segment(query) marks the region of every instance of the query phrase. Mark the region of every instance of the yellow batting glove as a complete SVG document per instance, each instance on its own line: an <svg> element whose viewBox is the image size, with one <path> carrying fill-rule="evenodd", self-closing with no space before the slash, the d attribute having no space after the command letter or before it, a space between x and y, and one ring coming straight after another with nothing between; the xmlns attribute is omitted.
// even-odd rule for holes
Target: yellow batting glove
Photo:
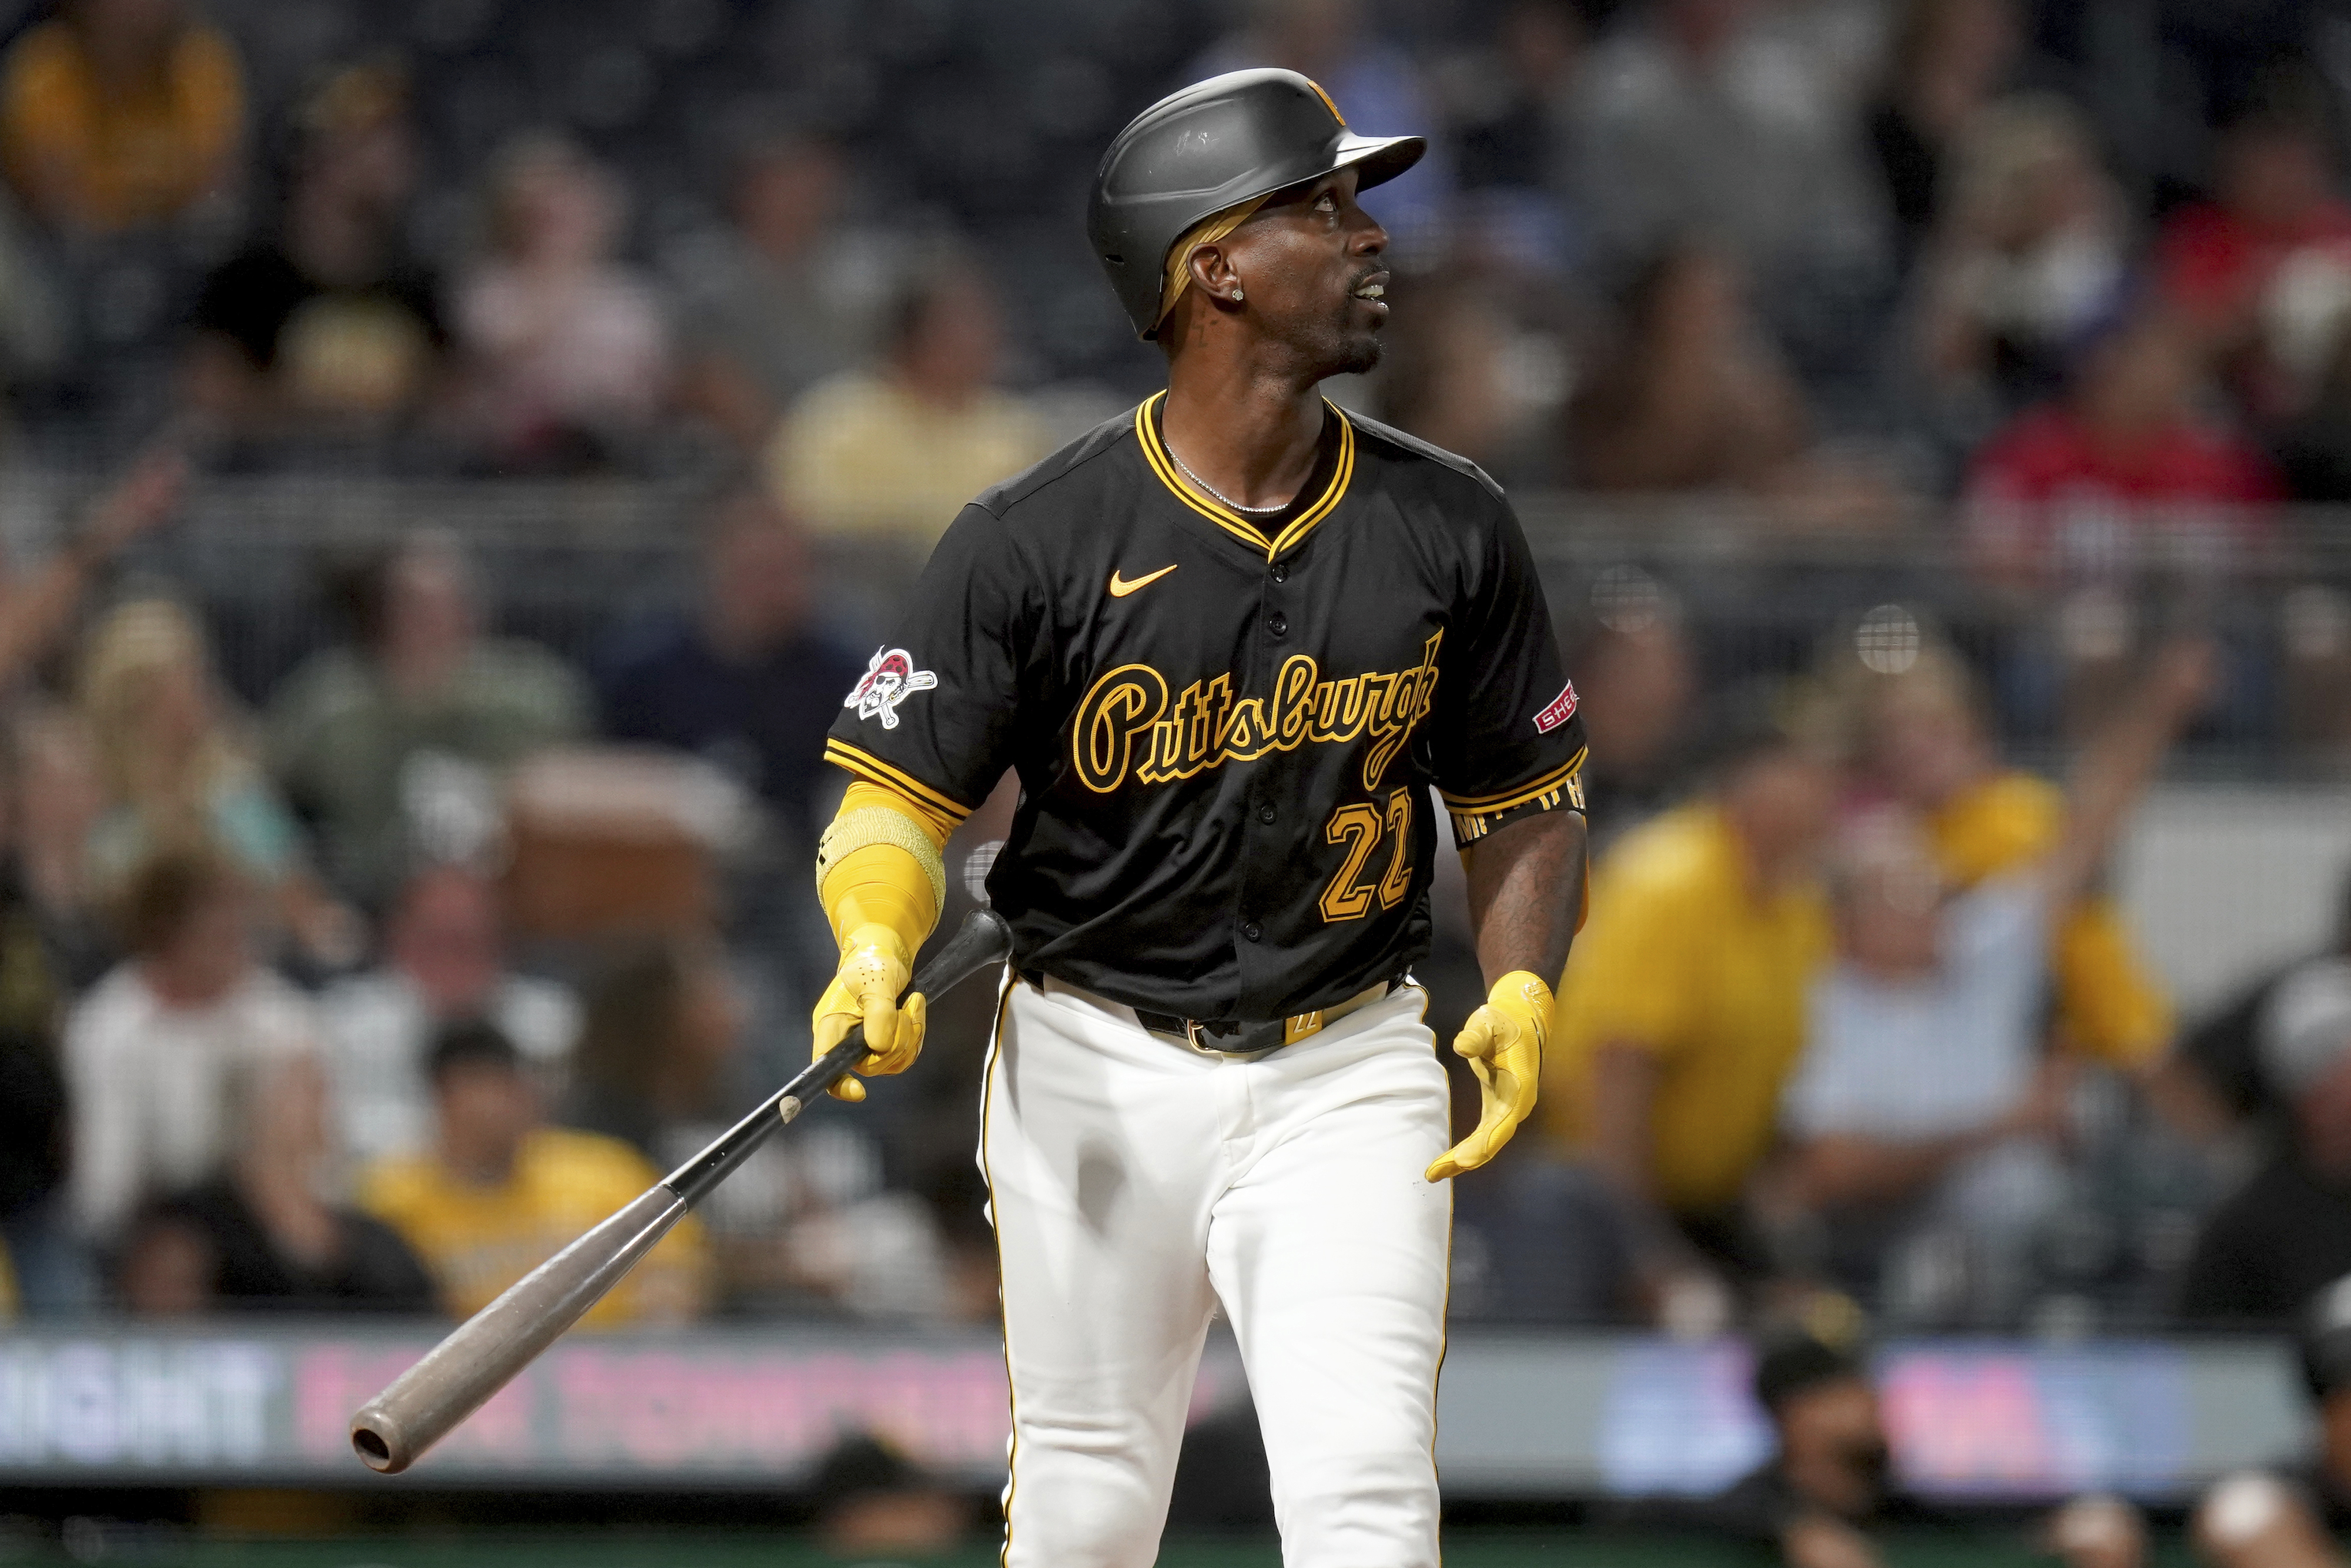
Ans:
<svg viewBox="0 0 2351 1568"><path fill-rule="evenodd" d="M918 994L898 1000L911 976L911 956L903 938L886 926L868 924L851 932L845 941L839 969L814 1009L812 1059L820 1058L844 1040L852 1027L862 1022L868 1052L853 1070L862 1075L896 1074L912 1066L920 1052L926 1014L926 999ZM854 1077L843 1077L829 1092L843 1101L862 1102L866 1090Z"/></svg>
<svg viewBox="0 0 2351 1568"><path fill-rule="evenodd" d="M1433 1183L1483 1166L1508 1143L1536 1102L1542 1048L1551 1026L1555 1003L1550 988L1532 973L1520 970L1506 974L1491 988L1487 1003L1472 1012L1454 1042L1455 1052L1469 1061L1480 1085L1482 1103L1479 1124L1471 1134L1434 1162L1425 1175Z"/></svg>

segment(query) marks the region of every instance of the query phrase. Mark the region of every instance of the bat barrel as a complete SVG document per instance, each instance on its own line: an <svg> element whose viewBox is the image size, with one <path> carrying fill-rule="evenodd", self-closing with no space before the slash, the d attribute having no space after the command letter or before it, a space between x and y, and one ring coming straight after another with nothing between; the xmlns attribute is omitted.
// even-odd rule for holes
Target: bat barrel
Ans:
<svg viewBox="0 0 2351 1568"><path fill-rule="evenodd" d="M564 1249L472 1317L353 1416L350 1439L360 1458L378 1473L400 1473L494 1394L607 1293L691 1207L810 1100L847 1073L864 1053L862 1030L852 1030L848 1038L807 1068L758 1110L653 1188ZM914 988L935 997L1009 954L1010 928L991 909L977 910L914 978Z"/></svg>
<svg viewBox="0 0 2351 1568"><path fill-rule="evenodd" d="M659 1185L574 1241L476 1313L354 1416L350 1440L359 1458L373 1470L390 1474L402 1472L597 1302L688 1212L684 1198Z"/></svg>

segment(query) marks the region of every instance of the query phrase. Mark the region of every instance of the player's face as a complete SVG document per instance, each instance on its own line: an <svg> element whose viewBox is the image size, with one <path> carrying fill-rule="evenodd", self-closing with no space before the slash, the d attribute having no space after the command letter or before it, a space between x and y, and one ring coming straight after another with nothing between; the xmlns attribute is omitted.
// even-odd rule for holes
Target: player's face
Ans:
<svg viewBox="0 0 2351 1568"><path fill-rule="evenodd" d="M1380 331L1389 314L1383 294L1389 277L1382 258L1388 241L1384 229L1355 203L1358 172L1349 168L1322 178L1261 207L1230 239L1232 270L1247 292L1250 318L1265 336L1289 348L1315 379L1373 370L1380 359Z"/></svg>

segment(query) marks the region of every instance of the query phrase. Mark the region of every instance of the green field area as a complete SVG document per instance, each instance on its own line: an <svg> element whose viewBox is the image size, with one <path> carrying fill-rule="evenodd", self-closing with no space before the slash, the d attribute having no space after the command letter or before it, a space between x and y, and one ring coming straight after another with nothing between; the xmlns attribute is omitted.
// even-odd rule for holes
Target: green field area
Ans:
<svg viewBox="0 0 2351 1568"><path fill-rule="evenodd" d="M455 1535L411 1535L295 1542L160 1536L110 1538L96 1552L68 1552L53 1544L0 1540L0 1563L60 1565L97 1561L170 1568L990 1568L998 1560L994 1542L979 1537L952 1554L914 1559L831 1555L807 1537L789 1533L601 1531L577 1533L484 1530ZM1757 1553L1699 1539L1574 1531L1454 1531L1447 1534L1446 1568L1757 1568ZM1886 1542L1889 1568L2045 1568L2053 1560L2033 1553L2013 1535L1901 1535ZM1279 1551L1270 1538L1172 1541L1158 1560L1164 1568L1279 1568ZM2189 1568L2192 1561L2176 1536L2159 1536L2150 1568Z"/></svg>

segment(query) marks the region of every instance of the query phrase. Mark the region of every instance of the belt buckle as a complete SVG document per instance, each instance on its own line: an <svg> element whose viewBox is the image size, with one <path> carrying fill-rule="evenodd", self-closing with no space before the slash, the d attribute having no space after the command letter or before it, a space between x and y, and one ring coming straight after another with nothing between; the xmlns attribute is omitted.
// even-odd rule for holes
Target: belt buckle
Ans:
<svg viewBox="0 0 2351 1568"><path fill-rule="evenodd" d="M1239 1043L1228 1048L1207 1043L1210 1031L1204 1029L1199 1020L1187 1018L1184 1020L1186 1043L1196 1053L1220 1059L1246 1058L1262 1054L1282 1043L1279 1039L1262 1043ZM1230 1032L1238 1042L1246 1042L1250 1040L1249 1026L1242 1026Z"/></svg>

